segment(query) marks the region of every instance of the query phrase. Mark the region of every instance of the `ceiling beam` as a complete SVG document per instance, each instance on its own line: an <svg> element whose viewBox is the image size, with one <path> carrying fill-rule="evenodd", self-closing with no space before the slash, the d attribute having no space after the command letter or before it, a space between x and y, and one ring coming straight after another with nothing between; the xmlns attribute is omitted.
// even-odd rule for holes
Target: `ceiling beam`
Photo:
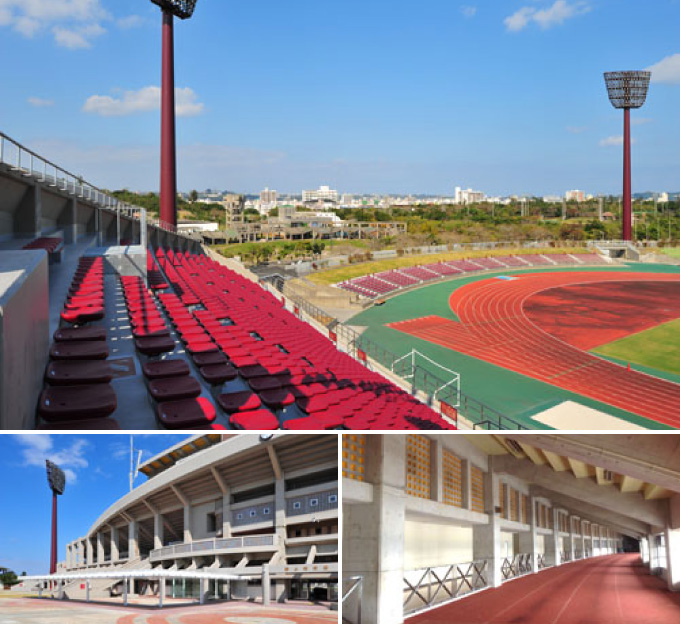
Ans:
<svg viewBox="0 0 680 624"><path fill-rule="evenodd" d="M568 463L565 458L553 452L544 450L543 453L548 462L553 469L557 472L561 472L565 471L569 468Z"/></svg>
<svg viewBox="0 0 680 624"><path fill-rule="evenodd" d="M623 475L620 485L621 492L639 492L644 487L644 482L638 479L631 477Z"/></svg>
<svg viewBox="0 0 680 624"><path fill-rule="evenodd" d="M279 460L275 448L271 445L267 445L267 449L272 466L276 479L279 480L283 478L283 472L281 468Z"/></svg>
<svg viewBox="0 0 680 624"><path fill-rule="evenodd" d="M590 470L588 465L582 461L576 460L572 458L567 458L572 472L576 478L586 478L590 476Z"/></svg>
<svg viewBox="0 0 680 624"><path fill-rule="evenodd" d="M680 436L663 434L596 434L572 434L566 435L544 434L523 434L508 433L504 436L560 455L569 457L624 475L661 486L675 492L680 492Z"/></svg>
<svg viewBox="0 0 680 624"><path fill-rule="evenodd" d="M542 452L538 449L534 447L529 444L523 443L521 439L516 440L519 442L522 448L531 461L538 465L542 465L546 463L546 459Z"/></svg>
<svg viewBox="0 0 680 624"><path fill-rule="evenodd" d="M664 528L668 519L668 505L666 501L646 501L638 493L622 493L613 486L603 487L588 479L577 479L569 472L555 472L547 466L537 466L525 460L518 460L510 455L489 458L493 472L509 474L535 485L541 486L547 489L602 508L608 509L625 517L633 518L650 525Z"/></svg>

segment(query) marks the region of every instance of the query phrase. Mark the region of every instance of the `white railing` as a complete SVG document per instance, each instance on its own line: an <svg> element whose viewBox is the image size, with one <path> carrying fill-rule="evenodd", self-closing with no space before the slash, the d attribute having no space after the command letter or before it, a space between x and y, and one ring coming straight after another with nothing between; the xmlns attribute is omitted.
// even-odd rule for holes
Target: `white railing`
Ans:
<svg viewBox="0 0 680 624"><path fill-rule="evenodd" d="M189 543L172 545L150 551L150 561L156 561L169 558L198 554L217 554L228 551L239 551L252 548L262 548L266 550L275 550L278 546L278 535L270 535L250 536L227 538L215 538L197 541Z"/></svg>
<svg viewBox="0 0 680 624"><path fill-rule="evenodd" d="M488 586L488 560L479 560L471 562L446 566L431 567L410 571L404 573L403 586L404 597L403 602L404 615L415 613L424 609L450 601L463 595L478 591Z"/></svg>
<svg viewBox="0 0 680 624"><path fill-rule="evenodd" d="M160 229L177 234L177 228L169 223L153 218L146 219L146 211L141 207L122 201L84 180L82 176L76 175L48 160L22 145L4 133L0 132L0 163L8 166L11 170L73 196L86 200L103 209L110 210L133 219L146 222Z"/></svg>
<svg viewBox="0 0 680 624"><path fill-rule="evenodd" d="M351 624L361 624L362 618L363 580L362 576L343 577L343 583L341 600L343 621L349 622Z"/></svg>

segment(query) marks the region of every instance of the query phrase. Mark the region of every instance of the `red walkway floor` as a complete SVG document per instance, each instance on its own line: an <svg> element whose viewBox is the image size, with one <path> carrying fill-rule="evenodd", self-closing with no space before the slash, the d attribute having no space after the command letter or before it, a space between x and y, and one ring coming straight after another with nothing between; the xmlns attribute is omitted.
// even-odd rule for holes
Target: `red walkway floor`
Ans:
<svg viewBox="0 0 680 624"><path fill-rule="evenodd" d="M643 566L638 555L611 555L568 564L508 582L499 588L483 591L473 596L407 619L408 624L671 624L680 622L680 595L669 592L664 581L650 575Z"/></svg>
<svg viewBox="0 0 680 624"><path fill-rule="evenodd" d="M600 283L602 289L606 282L614 285L621 282L668 283L673 289L680 281L678 274L570 272L566 273L529 274L510 280L488 279L466 285L454 291L450 298L451 309L459 316L460 323L434 316L393 323L390 327L539 380L675 427L680 427L680 384L632 371L585 352L544 331L529 319L523 306L537 293L560 286Z"/></svg>

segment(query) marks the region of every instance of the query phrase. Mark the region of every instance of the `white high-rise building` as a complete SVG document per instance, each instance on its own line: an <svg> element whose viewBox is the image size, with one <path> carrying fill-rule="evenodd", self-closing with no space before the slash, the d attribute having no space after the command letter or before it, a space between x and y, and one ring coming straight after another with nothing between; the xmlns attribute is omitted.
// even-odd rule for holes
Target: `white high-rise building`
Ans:
<svg viewBox="0 0 680 624"><path fill-rule="evenodd" d="M584 202L586 199L586 195L584 191L578 190L570 190L565 193L565 200L568 201Z"/></svg>
<svg viewBox="0 0 680 624"><path fill-rule="evenodd" d="M455 187L454 204L470 204L480 202L484 200L484 193L480 191L476 191L471 189L464 190L460 187Z"/></svg>
<svg viewBox="0 0 680 624"><path fill-rule="evenodd" d="M328 186L320 186L318 190L302 190L302 199L303 203L320 201L325 202L329 202L338 203L338 191L332 189Z"/></svg>
<svg viewBox="0 0 680 624"><path fill-rule="evenodd" d="M263 204L275 204L278 200L278 192L275 190L271 190L267 187L262 191L260 193L260 202Z"/></svg>

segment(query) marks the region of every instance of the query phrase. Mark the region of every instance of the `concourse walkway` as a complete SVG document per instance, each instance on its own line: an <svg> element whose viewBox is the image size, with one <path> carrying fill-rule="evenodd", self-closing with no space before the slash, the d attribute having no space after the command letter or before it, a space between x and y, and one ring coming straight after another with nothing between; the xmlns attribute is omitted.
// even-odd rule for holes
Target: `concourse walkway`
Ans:
<svg viewBox="0 0 680 624"><path fill-rule="evenodd" d="M593 558L564 565L528 575L504 584L500 587L483 591L471 596L414 616L406 620L410 624L654 624L670 624L680 621L680 594L668 591L666 582L649 574L648 568L642 562L639 554L621 554Z"/></svg>

